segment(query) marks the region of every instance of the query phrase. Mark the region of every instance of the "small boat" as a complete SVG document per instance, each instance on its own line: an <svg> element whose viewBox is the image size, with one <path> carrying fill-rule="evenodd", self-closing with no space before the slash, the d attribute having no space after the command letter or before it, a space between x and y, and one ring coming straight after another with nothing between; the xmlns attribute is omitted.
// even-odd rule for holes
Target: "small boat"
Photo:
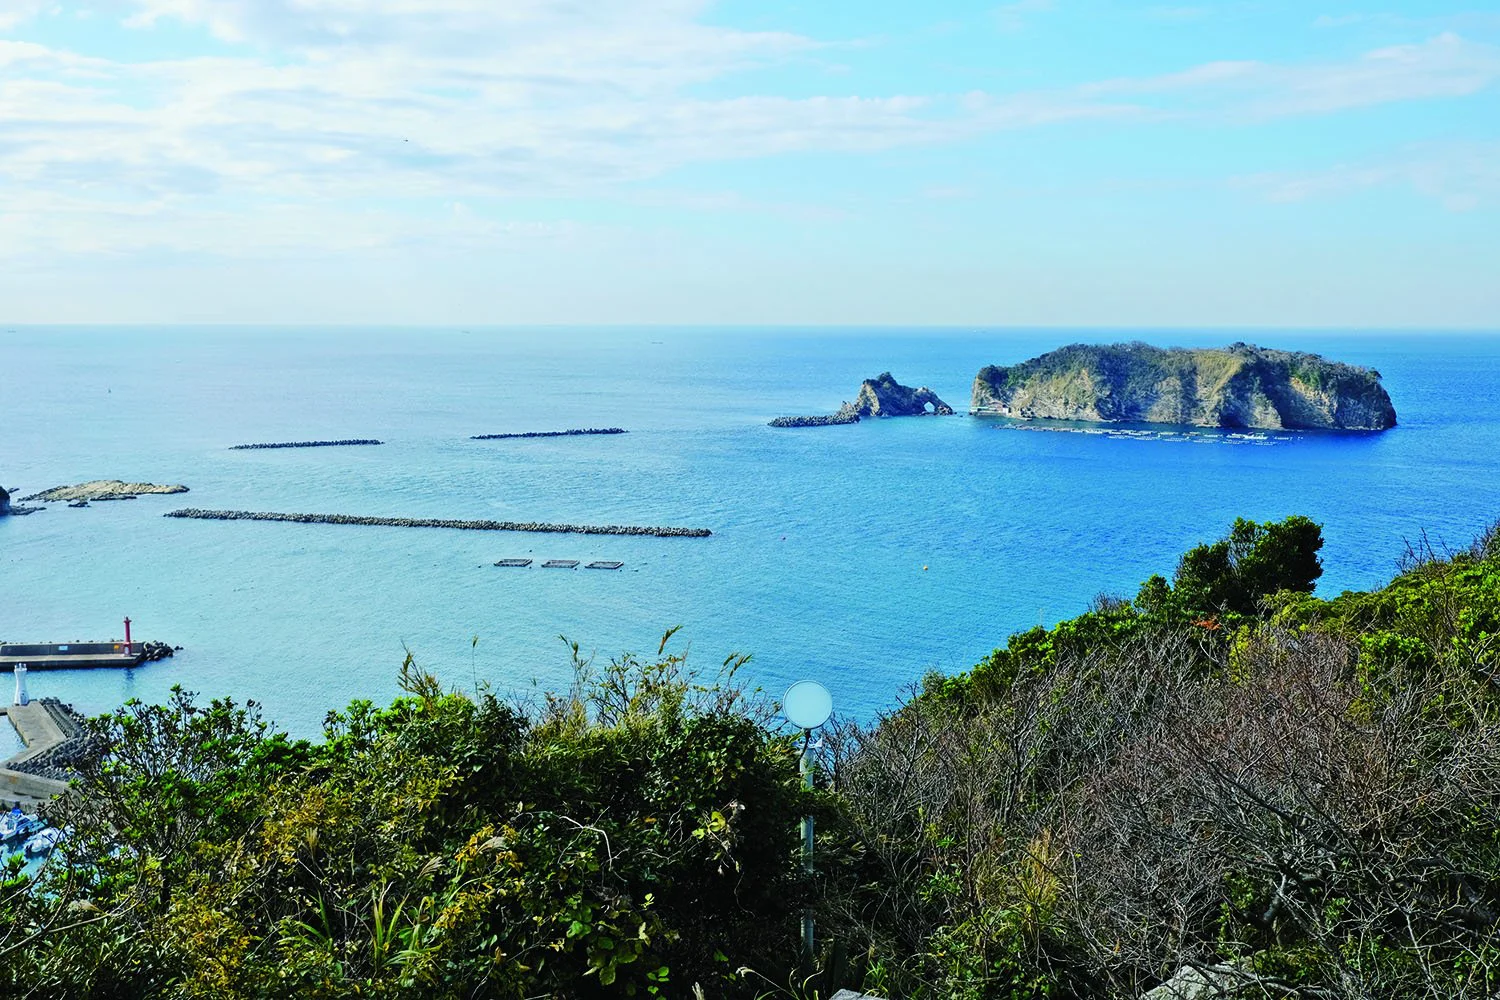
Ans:
<svg viewBox="0 0 1500 1000"><path fill-rule="evenodd" d="M24 812L17 807L0 817L0 843L25 839L45 828L46 824L36 816Z"/></svg>
<svg viewBox="0 0 1500 1000"><path fill-rule="evenodd" d="M47 828L29 838L25 843L23 849L26 856L35 857L49 854L66 835L64 830L56 828Z"/></svg>

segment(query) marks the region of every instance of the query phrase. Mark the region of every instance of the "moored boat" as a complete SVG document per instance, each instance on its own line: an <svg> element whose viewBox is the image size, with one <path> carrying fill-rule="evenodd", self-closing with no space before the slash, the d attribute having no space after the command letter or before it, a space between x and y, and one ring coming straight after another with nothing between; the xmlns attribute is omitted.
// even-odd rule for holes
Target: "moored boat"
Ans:
<svg viewBox="0 0 1500 1000"><path fill-rule="evenodd" d="M66 835L65 830L49 827L30 837L25 843L23 849L26 856L31 857L36 857L49 854Z"/></svg>
<svg viewBox="0 0 1500 1000"><path fill-rule="evenodd" d="M0 816L0 843L4 843L28 838L45 828L45 823L36 816L24 812L17 806L9 812Z"/></svg>

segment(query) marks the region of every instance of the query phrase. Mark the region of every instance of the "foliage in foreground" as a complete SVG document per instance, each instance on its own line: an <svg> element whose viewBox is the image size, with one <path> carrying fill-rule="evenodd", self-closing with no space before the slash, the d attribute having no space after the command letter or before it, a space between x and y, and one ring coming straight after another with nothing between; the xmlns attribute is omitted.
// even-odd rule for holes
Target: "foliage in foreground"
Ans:
<svg viewBox="0 0 1500 1000"><path fill-rule="evenodd" d="M1500 994L1500 658L1500 535L1493 529L1462 552L1411 551L1389 587L1323 601L1310 596L1322 536L1313 522L1295 517L1276 524L1236 523L1228 540L1187 553L1171 582L1153 577L1134 601L1100 598L1090 612L1050 629L1021 633L963 678L931 678L922 694L872 728L844 727L833 754L845 817L845 858L825 895L849 931L848 948L865 957L865 981L892 995L918 997L1138 996L1188 968L1233 996L1326 998L1485 997Z"/></svg>
<svg viewBox="0 0 1500 1000"><path fill-rule="evenodd" d="M82 775L77 803L58 807L76 832L36 892L13 888L0 902L0 994L69 997L385 997L674 996L679 982L733 990L739 968L721 948L732 941L737 959L774 965L784 951L803 891L791 865L800 787L794 747L769 733L732 690L699 686L664 643L657 661L624 658L601 670L580 661L578 687L528 717L485 693L474 698L447 691L408 664L402 679L408 694L384 711L362 702L328 718L322 744L293 742L269 730L252 705L198 704L180 691L168 706L131 705L93 724L112 752Z"/></svg>
<svg viewBox="0 0 1500 1000"><path fill-rule="evenodd" d="M1224 990L1254 997L1482 997L1500 994L1500 535L1492 530L1464 552L1411 551L1398 578L1382 590L1315 599L1321 531L1304 517L1266 524L1238 521L1225 539L1187 552L1170 580L1153 576L1132 600L1102 598L1076 619L1020 633L963 677L930 679L920 694L873 726L837 725L823 750L827 789L800 790L794 742L767 729L768 711L732 684L700 685L678 654L579 666L576 689L527 714L490 696L452 693L407 664L404 697L385 710L363 702L330 716L322 743L295 742L265 726L252 703L133 705L92 723L109 752L81 776L80 798L56 809L77 832L35 887L19 879L0 890L0 994L64 997L555 997L824 996L841 985L921 1000L1141 995L1189 967ZM819 814L819 876L809 882L796 866L795 819L807 808ZM804 903L818 910L821 974L797 967L797 920Z"/></svg>

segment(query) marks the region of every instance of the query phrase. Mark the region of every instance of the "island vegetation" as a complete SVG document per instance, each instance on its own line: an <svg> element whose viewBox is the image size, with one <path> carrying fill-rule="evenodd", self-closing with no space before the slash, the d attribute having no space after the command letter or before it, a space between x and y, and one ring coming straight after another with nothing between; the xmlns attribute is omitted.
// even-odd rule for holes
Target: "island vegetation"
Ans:
<svg viewBox="0 0 1500 1000"><path fill-rule="evenodd" d="M971 413L1026 419L1053 419L1099 422L1158 423L1233 428L1353 430L1384 430L1396 425L1396 412L1376 370L1330 361L1314 354L1267 349L1239 342L1222 349L1163 349L1137 342L1111 345L1074 344L1010 367L989 366L981 370L973 383Z"/></svg>
<svg viewBox="0 0 1500 1000"><path fill-rule="evenodd" d="M1418 540L1387 587L1317 598L1322 529L1307 518L1236 523L1225 538L1196 547L1129 597L1101 596L1077 618L1021 632L963 676L932 676L882 719L830 727L812 791L798 780L799 737L776 728L773 705L738 682L743 655L700 675L666 634L655 655L591 662L573 645L574 687L530 706L445 688L407 658L399 700L384 708L362 701L329 715L320 741L295 740L266 723L255 703L203 702L180 690L167 705L129 704L88 724L96 752L81 761L75 794L49 808L73 833L34 882L13 865L0 893L0 994L54 997L828 997L839 986L922 1000L1217 995L1284 998L1491 997L1500 989L1500 529L1454 552ZM818 874L805 876L796 861L796 820L805 810L817 815ZM817 915L819 951L810 965L798 960L798 917L806 905Z"/></svg>

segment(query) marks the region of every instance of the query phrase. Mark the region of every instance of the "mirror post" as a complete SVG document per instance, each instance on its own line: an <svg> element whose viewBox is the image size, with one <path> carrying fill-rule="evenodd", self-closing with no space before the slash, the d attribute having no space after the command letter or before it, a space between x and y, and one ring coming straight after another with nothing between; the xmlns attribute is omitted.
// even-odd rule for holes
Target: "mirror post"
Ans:
<svg viewBox="0 0 1500 1000"><path fill-rule="evenodd" d="M806 968L811 971L814 953L814 919L812 905L806 905L803 910L801 932L802 959ZM813 872L814 817L810 814L804 814L801 825L803 870L810 883ZM803 789L811 791L813 787L812 763L810 749L812 731L808 728L804 733L804 744L800 761Z"/></svg>
<svg viewBox="0 0 1500 1000"><path fill-rule="evenodd" d="M803 790L809 792L813 789L812 732L827 723L832 714L832 696L825 687L813 680L800 680L788 687L782 703L783 716L795 727L803 731L804 740L799 762ZM814 948L814 921L812 901L810 897L803 908L801 932L801 957L805 971L810 974L813 970ZM809 812L801 818L801 851L806 887L811 892L813 871L814 817Z"/></svg>

